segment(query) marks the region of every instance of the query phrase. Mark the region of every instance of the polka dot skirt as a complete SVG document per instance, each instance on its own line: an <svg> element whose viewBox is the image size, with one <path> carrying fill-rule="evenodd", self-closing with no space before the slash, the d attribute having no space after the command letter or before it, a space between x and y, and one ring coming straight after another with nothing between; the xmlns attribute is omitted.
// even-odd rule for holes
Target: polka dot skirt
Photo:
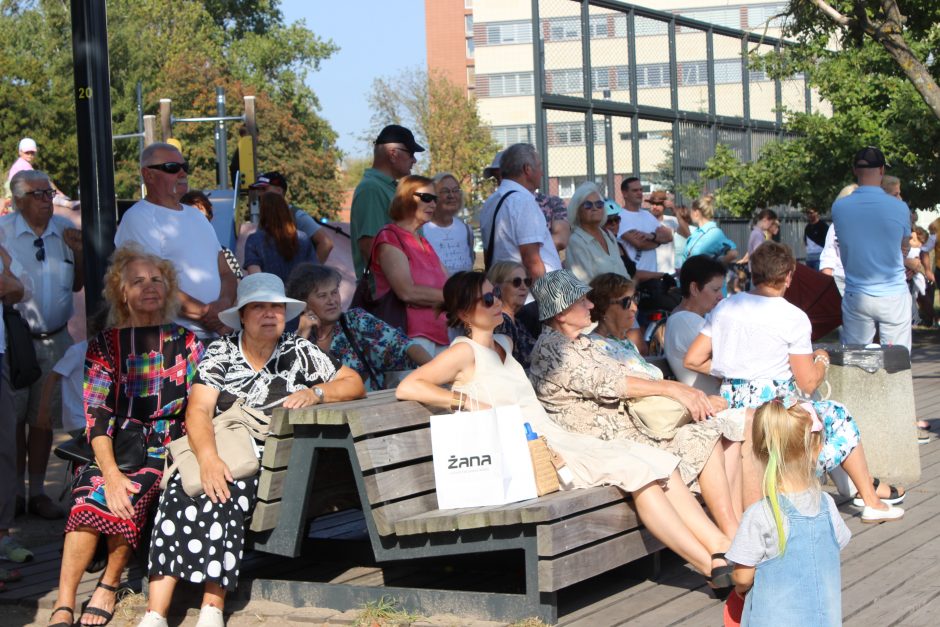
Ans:
<svg viewBox="0 0 940 627"><path fill-rule="evenodd" d="M204 494L192 499L184 491L178 476L172 479L163 493L155 520L149 559L149 576L171 576L197 584L210 582L232 592L237 584L248 521L255 505L258 482L258 475L229 484L231 496L225 503L214 503Z"/></svg>

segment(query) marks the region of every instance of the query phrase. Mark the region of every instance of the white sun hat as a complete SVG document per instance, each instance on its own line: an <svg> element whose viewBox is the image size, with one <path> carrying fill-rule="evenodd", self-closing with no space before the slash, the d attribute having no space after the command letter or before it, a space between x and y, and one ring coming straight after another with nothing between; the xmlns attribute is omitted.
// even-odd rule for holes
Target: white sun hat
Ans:
<svg viewBox="0 0 940 627"><path fill-rule="evenodd" d="M285 321L289 321L300 315L306 307L306 303L286 296L283 282L278 276L268 273L257 273L248 275L240 282L237 292L237 302L234 306L219 313L219 319L227 326L236 330L241 330L239 310L247 304L259 302L266 303L282 303L286 304Z"/></svg>

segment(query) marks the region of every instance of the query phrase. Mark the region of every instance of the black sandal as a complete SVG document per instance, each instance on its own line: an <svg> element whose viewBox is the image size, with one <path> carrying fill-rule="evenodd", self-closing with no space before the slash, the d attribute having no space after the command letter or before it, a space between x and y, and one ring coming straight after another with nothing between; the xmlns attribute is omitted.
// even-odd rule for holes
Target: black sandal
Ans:
<svg viewBox="0 0 940 627"><path fill-rule="evenodd" d="M113 612L108 612L100 608L89 605L91 598L83 608L83 614L88 614L106 619L103 623L95 623L95 624L80 622L79 624L84 627L102 627L110 622L113 617ZM102 588L115 594L115 606L117 602L117 597L118 587L111 586L100 581L96 584L96 588Z"/></svg>
<svg viewBox="0 0 940 627"><path fill-rule="evenodd" d="M705 577L706 581L716 590L722 590L733 587L732 574L734 569L731 565L726 563L726 565L712 568L711 575ZM712 560L719 559L726 560L724 553L717 553L711 555Z"/></svg>
<svg viewBox="0 0 940 627"><path fill-rule="evenodd" d="M876 497L885 504L890 505L895 505L903 502L906 496L906 492L900 493L896 486L888 484L889 490L889 497L879 497L877 494L877 490L881 483L880 479L876 477L873 480L873 485L876 492ZM853 505L857 507L865 507L865 502L857 491L853 499Z"/></svg>
<svg viewBox="0 0 940 627"><path fill-rule="evenodd" d="M72 619L68 622L60 621L56 623L51 623L46 627L72 627L74 623L74 608L65 606L60 606L52 611L50 618L59 612L64 611L69 612Z"/></svg>

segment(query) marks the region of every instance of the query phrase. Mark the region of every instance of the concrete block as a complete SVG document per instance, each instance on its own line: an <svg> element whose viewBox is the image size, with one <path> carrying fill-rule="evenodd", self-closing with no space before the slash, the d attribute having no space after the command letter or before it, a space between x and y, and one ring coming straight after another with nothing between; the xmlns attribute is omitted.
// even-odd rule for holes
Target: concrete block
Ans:
<svg viewBox="0 0 940 627"><path fill-rule="evenodd" d="M869 467L873 475L893 484L910 485L921 478L920 460L915 423L916 415L910 358L905 347L889 346L875 348L824 346L830 352L831 362L827 378L831 388L830 399L844 404L858 424ZM825 392L824 383L820 392Z"/></svg>

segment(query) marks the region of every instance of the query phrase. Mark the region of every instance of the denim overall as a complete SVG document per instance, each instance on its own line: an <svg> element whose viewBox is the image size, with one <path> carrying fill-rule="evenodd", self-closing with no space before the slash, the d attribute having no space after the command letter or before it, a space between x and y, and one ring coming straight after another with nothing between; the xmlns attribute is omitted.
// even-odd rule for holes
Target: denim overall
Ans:
<svg viewBox="0 0 940 627"><path fill-rule="evenodd" d="M810 517L801 515L782 494L780 500L781 509L788 522L789 535L784 554L757 565L753 587L746 595L741 626L806 627L842 626L840 551L827 507L820 494L819 514Z"/></svg>

